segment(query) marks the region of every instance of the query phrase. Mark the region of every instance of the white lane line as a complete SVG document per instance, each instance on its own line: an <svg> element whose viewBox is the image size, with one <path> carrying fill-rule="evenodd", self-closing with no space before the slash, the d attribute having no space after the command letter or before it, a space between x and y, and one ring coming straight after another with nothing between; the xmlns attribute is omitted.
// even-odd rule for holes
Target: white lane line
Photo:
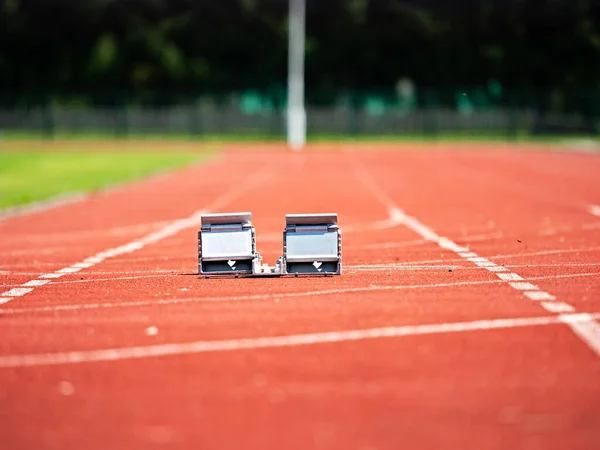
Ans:
<svg viewBox="0 0 600 450"><path fill-rule="evenodd" d="M0 296L5 297L19 297L24 295L34 290L32 289L34 288L14 288L0 294Z"/></svg>
<svg viewBox="0 0 600 450"><path fill-rule="evenodd" d="M551 267L555 268L574 267L596 267L600 266L600 263L564 263L560 264L522 264L506 265L506 267L515 268L534 268Z"/></svg>
<svg viewBox="0 0 600 450"><path fill-rule="evenodd" d="M118 282L124 280L140 280L148 278L156 278L179 277L195 275L197 274L183 273L175 271L157 271L153 274L151 273L144 275L118 276L67 280L50 282L54 285L88 283L112 281ZM393 271L398 270L402 271L409 270L427 270L430 268L435 271L444 270L468 270L468 267L458 266L423 266L423 268L409 268L399 267L393 264L379 266L374 268L357 266L345 266L349 273L380 271ZM530 277L530 280L551 280L565 278L587 277L600 276L600 272L585 273L581 273L541 276L537 277ZM533 291L530 296L528 291L523 294L532 299L555 299L555 297L541 291ZM117 273L111 272L94 272L85 274L88 276L93 275L118 275ZM501 280L485 280L477 283L487 284L499 283ZM546 294L541 298L532 298L539 294ZM11 286L10 284L4 284L5 288ZM143 274L149 272L139 272ZM3 310L0 310L1 315Z"/></svg>
<svg viewBox="0 0 600 450"><path fill-rule="evenodd" d="M433 264L443 262L460 262L461 258L450 258L450 259L427 261L410 261L406 263L392 263L345 265L346 268L359 271L402 270L417 270L421 269L426 270L455 269L474 270L477 268L465 265L453 264ZM554 268L577 267L599 267L600 263L575 263L553 264L512 264L503 266L499 266L493 263L487 264L476 263L475 265L492 272L508 271L509 268ZM128 276L124 277L105 278L78 280L58 281L53 284L62 283L100 281L107 279L134 279L136 274L142 275L153 276L158 274L177 275L181 275L189 272L189 265L171 269L137 270L127 270ZM25 271L0 271L0 275L21 276L39 276L41 272ZM96 276L123 275L124 271L104 271L86 271L86 276ZM430 264L419 264L423 262Z"/></svg>
<svg viewBox="0 0 600 450"><path fill-rule="evenodd" d="M177 355L287 347L358 341L372 339L384 339L423 335L455 333L554 325L565 323L583 330L595 318L600 317L600 313L592 314L572 314L568 315L484 320L462 322L388 327L278 336L208 341L196 341L184 343L171 343L155 345L114 348L97 350L0 356L0 368L32 367L36 366L87 363L162 357Z"/></svg>
<svg viewBox="0 0 600 450"><path fill-rule="evenodd" d="M8 308L0 309L0 316L4 316L31 313L39 313L103 309L188 304L198 304L216 302L263 301L271 301L275 299L305 297L340 294L348 294L364 292L412 290L419 290L443 288L464 287L495 284L504 284L501 280L490 279L478 281L462 281L458 282L415 285L374 285L366 287L349 288L281 293L257 294L215 297L194 297L168 298L149 300L91 303L66 304L25 308ZM548 280L578 277L593 277L600 276L600 272L589 273L569 274L532 277L531 280ZM160 278L168 275L155 275ZM112 279L102 279L101 281L109 281ZM74 279L74 283L79 281Z"/></svg>
<svg viewBox="0 0 600 450"><path fill-rule="evenodd" d="M41 286L46 284L50 282L50 280L42 280L36 279L38 280L31 280L21 285L24 286Z"/></svg>
<svg viewBox="0 0 600 450"><path fill-rule="evenodd" d="M86 272L88 278L59 281L43 280L33 280L24 284L17 284L17 286L36 286L46 284L51 282L53 285L68 284L87 283L111 281L132 280L151 278L177 277L195 275L197 275L189 273L189 267L175 271L171 270L155 271L155 273L141 272L136 272L139 273L146 273L146 275L138 275L89 278L91 276L96 276L103 272ZM394 266L390 267L385 265L372 267L368 266L358 266L346 265L345 268L350 273L363 272L386 271L394 270L399 271L450 271L462 269L470 269L465 267L445 265L441 266ZM9 283L5 284L0 283L0 286L8 287L13 285ZM106 275L118 275L119 273L107 272ZM136 273L127 271L122 273ZM181 273L187 270L187 273Z"/></svg>
<svg viewBox="0 0 600 450"><path fill-rule="evenodd" d="M571 253L581 253L596 252L600 251L600 246L594 246L596 247L575 248L571 248L525 252L510 254L498 254L490 256L489 259L500 260L507 259L520 258L532 256L536 256L559 255ZM428 260L405 261L405 264L423 264L450 263L460 261L469 257L474 257L478 256L477 254L470 252L468 253L459 253L461 259L457 258L434 259ZM563 264L549 264L551 265L533 263L531 264L507 264L498 267L508 268L509 267L515 268L522 267L557 267L587 265L585 264L571 264L567 263Z"/></svg>
<svg viewBox="0 0 600 450"><path fill-rule="evenodd" d="M140 280L150 278L164 278L178 276L183 276L179 273L155 273L157 274L142 275L122 276L108 277L92 278L80 279L68 280L56 281L50 282L54 285L74 284L87 283L100 282L113 281L136 280ZM91 275L86 273L87 276ZM0 310L0 314L3 312Z"/></svg>
<svg viewBox="0 0 600 450"><path fill-rule="evenodd" d="M534 290L539 292L539 287L536 286L528 282L511 282L509 283L508 283L511 287L517 290L523 291L527 291Z"/></svg>
<svg viewBox="0 0 600 450"><path fill-rule="evenodd" d="M391 268L395 270L438 270L457 269L464 268L463 266L453 265L415 265L395 264L390 264L355 265L345 265L344 267L350 270L363 270L367 271L372 270L387 270Z"/></svg>
<svg viewBox="0 0 600 450"><path fill-rule="evenodd" d="M55 273L60 274L68 274L75 273L81 270L81 267L75 266L76 265L73 266L64 268L56 271Z"/></svg>
<svg viewBox="0 0 600 450"><path fill-rule="evenodd" d="M484 280L482 281L471 281L416 285L375 285L362 287L346 288L280 293L242 295L211 297L191 297L148 300L112 302L68 304L25 308L0 309L0 316L36 312L47 312L70 311L111 308L134 307L196 303L223 302L229 302L259 300L268 300L286 298L305 297L327 295L346 294L363 292L409 290L480 285L503 283L499 280Z"/></svg>
<svg viewBox="0 0 600 450"><path fill-rule="evenodd" d="M495 265L494 263L490 263L486 258L480 257L472 257L468 258L465 258L469 261L474 263L491 264Z"/></svg>
<svg viewBox="0 0 600 450"><path fill-rule="evenodd" d="M522 277L514 273L502 273L496 274L497 277L502 280L507 281L516 281L525 280Z"/></svg>
<svg viewBox="0 0 600 450"><path fill-rule="evenodd" d="M75 268L83 269L91 267L96 263L88 261L89 262L83 262L77 263L72 266Z"/></svg>
<svg viewBox="0 0 600 450"><path fill-rule="evenodd" d="M405 247L418 246L430 242L422 239L416 239L418 240L398 241L388 242L373 244L368 244L348 246L351 250L376 250ZM281 240L281 237L278 238Z"/></svg>
<svg viewBox="0 0 600 450"><path fill-rule="evenodd" d="M171 269L160 269L138 270L116 271L118 270L110 271L103 270L93 271L86 271L86 275L90 276L107 275L122 275L125 273L130 275L139 274L147 275L152 274L176 274L185 272L189 272L189 265ZM42 274L38 271L6 271L4 272L0 271L0 275L20 276L24 275L31 276L38 276Z"/></svg>
<svg viewBox="0 0 600 450"><path fill-rule="evenodd" d="M162 228L147 235L139 239L120 246L103 251L69 266L58 270L52 273L48 273L40 275L37 280L31 280L25 283L20 286L33 286L27 283L35 283L45 279L56 279L68 274L76 273L84 268L88 268L100 263L107 259L136 251L161 240L174 235L185 229L195 226L199 226L202 215L212 210L218 209L229 202L236 197L246 192L253 187L258 185L263 182L267 175L267 168L257 176L253 176L243 184L244 188L242 189L237 185L232 186L231 188L219 197L208 207L197 211L188 217L172 221ZM34 288L15 288L8 291L0 293L0 297L12 298L20 297L34 290ZM41 286L41 284L35 286Z"/></svg>
<svg viewBox="0 0 600 450"><path fill-rule="evenodd" d="M498 266L494 263L486 260L487 261L472 261L472 257L468 260L472 262L476 265L483 268L497 267Z"/></svg>
<svg viewBox="0 0 600 450"><path fill-rule="evenodd" d="M553 254L558 255L572 253L586 253L600 251L600 246L595 247L574 248L528 252L509 254L499 254L490 256L489 259L500 260L505 259L520 258L530 256L541 256ZM120 258L119 262L127 263L154 262L168 260L183 260L187 258L176 255L171 256L157 255L152 257L146 256ZM405 261L405 263L423 264L430 263L450 263L464 259L461 255L461 258L450 258L426 260ZM15 265L0 265L0 268L14 269ZM520 267L517 265L506 265L503 267ZM536 263L525 267L534 267L538 266ZM348 244L346 249L351 249ZM473 255L478 256L477 254L470 253Z"/></svg>
<svg viewBox="0 0 600 450"><path fill-rule="evenodd" d="M445 237L439 237L439 241L437 241L438 246L442 247L441 248L450 250L456 253L459 253L464 252L470 250L466 247L460 246L460 245L456 243ZM435 233L431 230L428 230L433 233Z"/></svg>
<svg viewBox="0 0 600 450"><path fill-rule="evenodd" d="M0 305L3 304L10 302L12 299L13 298L0 296Z"/></svg>
<svg viewBox="0 0 600 450"><path fill-rule="evenodd" d="M50 279L59 278L64 275L63 274L63 273L45 273L47 274L42 274L38 277L44 279L45 278Z"/></svg>
<svg viewBox="0 0 600 450"><path fill-rule="evenodd" d="M500 254L491 256L490 258L497 259L505 259L520 258L528 256L536 256L557 255L569 253L580 253L593 252L600 251L600 246L590 246L592 247L578 248L569 248L561 249L543 250L530 252L526 252L510 254Z"/></svg>
<svg viewBox="0 0 600 450"><path fill-rule="evenodd" d="M551 301L556 300L556 297L546 292L537 290L539 291L532 290L534 291L529 291L524 293L525 296L532 300L537 301L547 300Z"/></svg>
<svg viewBox="0 0 600 450"><path fill-rule="evenodd" d="M594 319L599 318L594 314L578 314L588 320L573 320L574 315L563 315L565 314L559 316L562 322L570 326L571 329L598 354L600 355L600 328Z"/></svg>
<svg viewBox="0 0 600 450"><path fill-rule="evenodd" d="M583 324L578 324L577 328L565 321L577 335L600 357L600 326L596 321L588 321ZM406 226L424 238L435 242L433 230L422 224L416 219L407 215L400 209L395 207L390 210L391 217L403 222ZM510 286L517 290L522 291L531 289L539 292L543 292L538 287L526 282L513 282L513 280L524 280L520 275L511 272L503 273L492 272L499 278L504 281L508 281ZM448 245L439 245L439 241L442 238L436 235L438 240L438 245L443 248L448 248ZM549 300L555 297L548 293L546 293ZM454 252L460 255L463 252ZM527 298L531 298L530 293Z"/></svg>
<svg viewBox="0 0 600 450"><path fill-rule="evenodd" d="M390 218L407 227L426 240L434 242L441 248L450 250L465 259L477 258L477 262L481 263L489 261L467 248L461 246L446 237L440 236L432 229L414 217L409 215L397 206L393 201L377 183L373 177L361 166L356 164L358 177L377 199L388 208ZM574 332L600 357L600 324L592 320L584 325L579 325L577 329L571 327ZM490 270L500 279L507 282L513 288L521 292L531 290L542 292L538 287L524 281L522 277L512 272L500 273ZM547 293L549 301L552 294ZM469 256L465 256L468 252Z"/></svg>
<svg viewBox="0 0 600 450"><path fill-rule="evenodd" d="M429 242L431 242L423 239L416 239L418 240L394 241L381 243L352 245L350 248L358 250L366 250L387 249L403 247L419 246ZM461 241L469 242L484 241L502 237L502 233L494 233L490 234L470 235L461 236ZM394 226L398 226L398 224L394 224ZM278 238L280 241L281 237Z"/></svg>
<svg viewBox="0 0 600 450"><path fill-rule="evenodd" d="M588 210L591 214L595 216L600 217L600 205L590 205L588 208Z"/></svg>
<svg viewBox="0 0 600 450"><path fill-rule="evenodd" d="M541 306L548 311L554 313L570 313L574 312L574 308L570 305L563 302L551 301L545 301L540 303Z"/></svg>

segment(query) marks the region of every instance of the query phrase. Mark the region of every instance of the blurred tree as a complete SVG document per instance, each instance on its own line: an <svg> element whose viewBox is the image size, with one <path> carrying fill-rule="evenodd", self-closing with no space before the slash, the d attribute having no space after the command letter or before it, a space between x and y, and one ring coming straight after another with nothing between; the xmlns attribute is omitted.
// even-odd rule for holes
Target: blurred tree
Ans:
<svg viewBox="0 0 600 450"><path fill-rule="evenodd" d="M44 93L93 93L99 102L107 98L108 92L122 92L143 100L152 91L191 93L255 90L280 92L286 84L288 0L0 0L0 91L5 103L36 99ZM397 80L406 77L414 81L417 88L455 88L459 86L487 86L491 78L506 89L600 89L600 1L590 0L307 0L307 30L306 59L307 93L315 97L328 91L371 89L387 90L393 96Z"/></svg>

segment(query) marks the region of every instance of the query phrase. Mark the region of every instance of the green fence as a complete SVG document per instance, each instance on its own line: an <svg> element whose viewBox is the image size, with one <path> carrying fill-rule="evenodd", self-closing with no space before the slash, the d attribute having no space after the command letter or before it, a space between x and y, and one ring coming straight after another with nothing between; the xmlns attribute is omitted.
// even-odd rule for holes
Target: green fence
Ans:
<svg viewBox="0 0 600 450"><path fill-rule="evenodd" d="M307 116L309 137L393 138L412 137L434 138L440 136L467 135L514 139L535 135L579 135L594 136L598 133L600 117L600 92L592 90L548 90L534 89L506 90L494 82L486 86L445 89L418 89L407 83L400 83L395 88L364 91L307 91ZM238 138L283 139L286 129L286 90L280 87L261 90L253 89L235 93L159 92L128 93L100 92L74 94L48 93L16 97L11 94L0 95L0 129L6 134L41 134L48 137L73 134L123 137L156 135L199 138L216 136Z"/></svg>

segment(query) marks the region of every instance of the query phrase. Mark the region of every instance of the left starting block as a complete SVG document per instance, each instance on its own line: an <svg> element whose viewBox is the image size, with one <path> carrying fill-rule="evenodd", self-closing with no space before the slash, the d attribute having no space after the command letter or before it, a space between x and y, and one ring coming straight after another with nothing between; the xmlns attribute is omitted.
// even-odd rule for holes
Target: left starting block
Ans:
<svg viewBox="0 0 600 450"><path fill-rule="evenodd" d="M297 276L323 276L340 275L342 270L341 234L337 222L337 214L295 214L286 216L286 226L283 233L283 255L278 258L275 266L261 263L262 257L256 250L256 235L251 213L204 214L201 218L201 227L198 233L198 271L200 276L205 278L229 276L240 277Z"/></svg>
<svg viewBox="0 0 600 450"><path fill-rule="evenodd" d="M252 224L251 213L234 213L230 214L207 214L201 217L201 229L198 234L199 275L232 275L236 276L253 274L253 263L257 256L255 230Z"/></svg>

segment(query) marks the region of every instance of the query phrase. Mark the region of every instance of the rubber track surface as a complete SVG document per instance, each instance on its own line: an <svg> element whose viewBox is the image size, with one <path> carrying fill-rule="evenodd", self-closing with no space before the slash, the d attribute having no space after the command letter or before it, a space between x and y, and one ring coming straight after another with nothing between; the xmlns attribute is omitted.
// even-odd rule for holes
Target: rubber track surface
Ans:
<svg viewBox="0 0 600 450"><path fill-rule="evenodd" d="M45 212L0 221L0 422L0 441L5 449L310 449L370 450L397 449L600 449L600 338L598 321L600 309L600 218L590 213L590 206L600 204L599 156L552 151L543 148L494 145L369 146L320 144L296 154L274 145L231 147L220 159ZM337 212L343 234L344 274L339 278L206 280L196 278L196 236L200 212L252 211L261 254L272 264L281 253L281 237L286 213Z"/></svg>

